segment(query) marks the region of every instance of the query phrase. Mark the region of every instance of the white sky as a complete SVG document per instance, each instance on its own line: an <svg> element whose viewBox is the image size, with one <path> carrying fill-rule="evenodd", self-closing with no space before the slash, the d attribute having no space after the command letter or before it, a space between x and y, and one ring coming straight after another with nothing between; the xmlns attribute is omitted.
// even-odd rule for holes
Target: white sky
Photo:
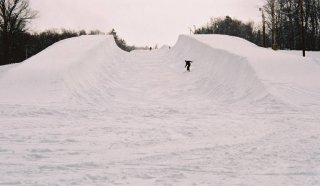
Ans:
<svg viewBox="0 0 320 186"><path fill-rule="evenodd" d="M35 31L41 31L54 28L62 28L78 30L82 29L89 30L99 29L104 32L109 32L113 27L117 31L118 35L131 45L142 46L148 45L150 46L166 44L173 45L176 41L179 34L189 34L189 27L197 26L198 27L205 25L211 17L223 17L227 15L245 21L253 21L258 22L261 18L258 8L263 4L263 0L30 0L31 8L39 12L37 19L33 21L31 29Z"/></svg>

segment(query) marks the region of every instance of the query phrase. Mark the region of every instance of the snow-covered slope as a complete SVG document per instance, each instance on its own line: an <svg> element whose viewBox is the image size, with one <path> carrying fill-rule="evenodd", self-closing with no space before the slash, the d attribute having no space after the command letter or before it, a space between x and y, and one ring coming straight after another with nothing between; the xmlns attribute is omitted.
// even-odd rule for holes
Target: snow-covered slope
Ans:
<svg viewBox="0 0 320 186"><path fill-rule="evenodd" d="M184 185L252 185L267 186L272 185L299 186L316 185L320 184L320 141L320 65L312 58L306 58L261 48L240 38L219 35L191 36L182 35L171 49L165 47L158 50L148 51L124 52L117 47L111 36L83 36L58 42L39 54L20 64L8 65L0 68L0 185ZM184 59L193 60L190 73L184 69Z"/></svg>

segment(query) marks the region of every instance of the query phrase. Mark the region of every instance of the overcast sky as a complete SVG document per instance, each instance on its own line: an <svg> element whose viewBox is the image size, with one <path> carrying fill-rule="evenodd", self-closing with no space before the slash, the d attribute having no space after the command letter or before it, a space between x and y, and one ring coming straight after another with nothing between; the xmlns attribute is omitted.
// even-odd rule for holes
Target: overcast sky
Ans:
<svg viewBox="0 0 320 186"><path fill-rule="evenodd" d="M30 0L31 8L39 12L37 19L33 21L31 28L34 31L41 31L54 28L62 28L78 30L82 29L89 30L98 29L104 32L109 32L113 27L117 31L118 35L131 45L142 46L148 45L153 47L156 43L160 46L164 44L173 45L176 41L179 34L189 34L188 27L193 27L193 25L199 27L206 24L212 17L223 17L227 15L245 21L260 21L261 17L258 9L263 4L263 0Z"/></svg>

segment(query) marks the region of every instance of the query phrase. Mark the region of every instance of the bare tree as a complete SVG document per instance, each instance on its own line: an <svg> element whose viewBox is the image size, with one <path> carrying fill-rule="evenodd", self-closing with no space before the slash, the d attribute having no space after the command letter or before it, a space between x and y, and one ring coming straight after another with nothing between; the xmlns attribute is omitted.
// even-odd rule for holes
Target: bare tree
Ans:
<svg viewBox="0 0 320 186"><path fill-rule="evenodd" d="M266 0L266 4L264 6L264 11L269 15L267 23L269 28L271 32L271 38L272 44L271 42L272 49L276 50L277 48L277 42L276 38L277 38L276 34L277 26L277 17L278 1L280 0Z"/></svg>
<svg viewBox="0 0 320 186"><path fill-rule="evenodd" d="M10 63L9 58L11 52L10 49L14 41L13 40L16 34L25 32L27 27L27 23L31 20L35 18L37 14L37 12L31 10L29 4L29 0L0 0L0 27L1 39L3 44L2 49L3 56L0 65Z"/></svg>

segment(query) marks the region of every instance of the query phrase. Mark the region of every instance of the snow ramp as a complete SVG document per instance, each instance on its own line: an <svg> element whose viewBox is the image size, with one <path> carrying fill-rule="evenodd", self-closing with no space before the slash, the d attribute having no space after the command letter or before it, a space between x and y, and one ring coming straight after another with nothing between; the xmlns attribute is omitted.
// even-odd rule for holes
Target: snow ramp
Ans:
<svg viewBox="0 0 320 186"><path fill-rule="evenodd" d="M188 36L182 35L175 46L170 49L166 47L152 51L144 51L128 53L121 50L117 47L112 37L108 36L85 36L64 40L53 45L39 54L22 63L11 68L4 69L0 78L0 86L2 90L0 94L0 102L9 103L75 105L110 107L115 102L121 102L147 105L154 103L187 106L191 103L228 104L251 104L260 103L265 104L284 103L296 106L320 106L320 67L311 59L277 52L259 47L240 38L220 35L206 35ZM194 60L190 73L184 70L184 59Z"/></svg>

